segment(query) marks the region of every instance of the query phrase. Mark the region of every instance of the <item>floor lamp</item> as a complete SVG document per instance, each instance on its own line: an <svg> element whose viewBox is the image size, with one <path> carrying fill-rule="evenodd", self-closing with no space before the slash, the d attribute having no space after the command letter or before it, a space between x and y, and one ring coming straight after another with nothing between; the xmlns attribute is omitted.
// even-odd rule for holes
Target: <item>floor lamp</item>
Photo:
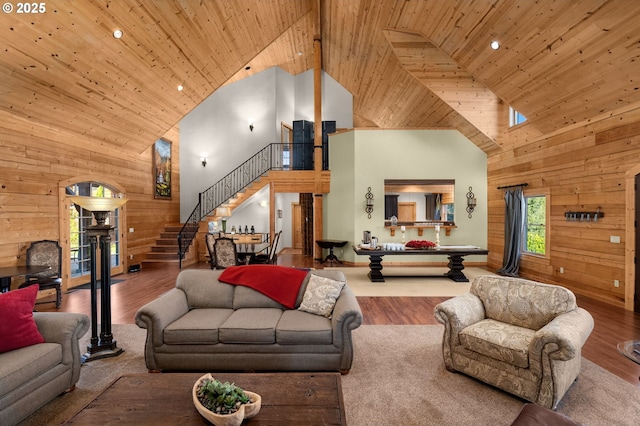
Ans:
<svg viewBox="0 0 640 426"><path fill-rule="evenodd" d="M91 294L91 336L90 343L87 347L87 351L81 358L82 362L87 362L98 359L120 355L123 351L113 338L111 327L111 295L110 290L111 280L110 269L110 258L111 232L114 228L105 223L109 213L124 205L129 199L117 198L82 197L70 197L72 202L93 213L96 224L86 228L86 233L89 238L90 248ZM99 336L97 328L98 320L97 294L98 290L97 269L97 251L98 243L100 250L100 277L101 287L100 296L101 332Z"/></svg>

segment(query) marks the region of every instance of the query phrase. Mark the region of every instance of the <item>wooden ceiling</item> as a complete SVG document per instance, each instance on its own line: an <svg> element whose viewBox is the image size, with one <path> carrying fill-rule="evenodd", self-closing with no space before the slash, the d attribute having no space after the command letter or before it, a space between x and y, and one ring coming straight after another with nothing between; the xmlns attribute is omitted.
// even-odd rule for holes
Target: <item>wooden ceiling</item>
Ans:
<svg viewBox="0 0 640 426"><path fill-rule="evenodd" d="M3 13L0 29L0 110L17 118L48 126L77 136L98 138L108 148L141 153L197 105L224 84L238 80L276 65L295 75L312 68L317 3L321 12L322 68L354 95L354 126L388 128L456 128L487 153L498 149L496 112L510 104L524 114L544 134L600 116L637 107L640 101L640 31L636 28L640 15L640 2L620 0L530 0L378 0L146 0L46 0L44 13ZM498 51L488 47L494 38L502 44ZM119 41L111 35L116 28L125 34Z"/></svg>

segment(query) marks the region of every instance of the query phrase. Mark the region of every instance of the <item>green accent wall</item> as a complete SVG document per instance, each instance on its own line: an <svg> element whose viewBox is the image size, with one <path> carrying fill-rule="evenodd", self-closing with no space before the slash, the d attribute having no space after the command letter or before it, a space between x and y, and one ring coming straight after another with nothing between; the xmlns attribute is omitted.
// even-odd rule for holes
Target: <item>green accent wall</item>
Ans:
<svg viewBox="0 0 640 426"><path fill-rule="evenodd" d="M401 232L397 231L395 236L391 237L389 230L384 228L384 179L455 179L455 220L457 228L453 229L450 236L446 236L443 229L440 233L440 245L474 245L487 248L487 158L485 153L456 130L354 130L330 136L329 143L331 178L331 190L323 199L324 239L344 239L349 241L342 251L336 253L340 258L350 262L368 264L368 257L358 256L351 250L351 246L359 243L366 229L381 242L401 242ZM423 261L441 263L447 259L439 256L395 256L384 260L395 263ZM426 228L422 237L418 236L418 229L407 229L405 240L418 239L435 240L435 230ZM471 219L466 211L466 194L471 186L477 200L477 205ZM374 209L370 220L365 211L365 195L369 186L374 196ZM486 256L470 256L466 259L471 262L486 262Z"/></svg>

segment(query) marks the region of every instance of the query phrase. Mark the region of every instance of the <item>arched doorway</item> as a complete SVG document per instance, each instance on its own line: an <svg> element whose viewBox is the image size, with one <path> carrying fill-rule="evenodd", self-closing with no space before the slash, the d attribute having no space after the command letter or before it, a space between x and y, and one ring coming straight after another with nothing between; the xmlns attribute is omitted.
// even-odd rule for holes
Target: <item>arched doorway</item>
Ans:
<svg viewBox="0 0 640 426"><path fill-rule="evenodd" d="M93 215L88 211L74 204L69 197L74 196L99 197L114 197L124 193L124 189L119 185L106 179L96 179L96 177L78 177L59 183L60 204L60 228L62 255L63 291L90 282L90 259L89 240L86 234L86 228L94 223ZM124 258L126 219L123 206L110 214L107 223L115 228L113 232L110 251L111 261L111 275L122 273L124 269Z"/></svg>

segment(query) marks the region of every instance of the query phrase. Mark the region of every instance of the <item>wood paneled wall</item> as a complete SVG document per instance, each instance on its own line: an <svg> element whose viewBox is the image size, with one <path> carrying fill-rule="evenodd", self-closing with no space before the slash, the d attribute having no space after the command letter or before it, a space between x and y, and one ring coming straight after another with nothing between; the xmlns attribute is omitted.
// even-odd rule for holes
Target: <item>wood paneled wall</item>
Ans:
<svg viewBox="0 0 640 426"><path fill-rule="evenodd" d="M524 255L521 262L521 275L528 278L565 285L576 293L602 300L632 310L633 273L629 274L629 268L633 269L633 250L628 250L634 236L633 222L627 227L628 210L636 208L625 194L629 174L640 164L640 108L626 113L613 114L569 127L563 131L544 136L529 124L520 125L502 134L500 143L505 149L500 153L488 157L488 195L489 222L488 226L489 266L496 269L502 266L504 243L504 207L503 192L498 186L523 183L528 183L524 194L548 194L550 205L548 211L550 215L547 246L549 251L545 257ZM571 222L564 219L564 211L594 211L599 208L606 216L596 222ZM610 243L610 236L620 236L620 244ZM614 287L614 280L619 280L619 287Z"/></svg>
<svg viewBox="0 0 640 426"><path fill-rule="evenodd" d="M59 183L76 177L89 177L99 182L105 177L125 188L126 196L131 200L126 204L127 226L127 245L123 250L125 265L140 262L166 224L179 222L179 132L176 126L163 136L172 141L173 183L171 200L155 200L152 167L152 146L155 141L149 141L149 148L139 155L127 150L121 151L90 137L82 137L51 126L36 124L0 111L0 120L3 124L0 139L0 267L25 263L26 249L32 241L44 239L61 240L59 224L58 189ZM128 228L134 228L134 233L128 233Z"/></svg>

